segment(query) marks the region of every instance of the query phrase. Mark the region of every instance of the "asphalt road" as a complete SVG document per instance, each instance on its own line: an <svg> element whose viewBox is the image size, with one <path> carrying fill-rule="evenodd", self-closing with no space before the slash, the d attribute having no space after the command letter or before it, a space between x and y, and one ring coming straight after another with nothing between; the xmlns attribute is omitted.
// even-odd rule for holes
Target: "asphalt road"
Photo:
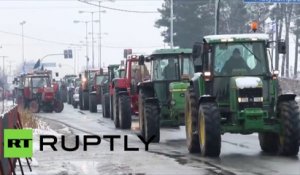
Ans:
<svg viewBox="0 0 300 175"><path fill-rule="evenodd" d="M278 174L293 175L300 175L300 162L299 158L300 154L296 157L284 157L264 154L260 149L257 134L248 135L226 134L222 136L222 146L221 155L219 159L204 158L196 154L189 154L186 147L185 140L185 128L181 127L177 129L169 129L165 128L161 129L161 143L157 144L150 144L148 152L144 151L144 146L136 135L138 132L138 124L137 120L133 122L132 130L123 130L115 129L113 122L109 119L103 118L101 113L101 109L98 109L98 113L92 114L87 111L82 111L75 109L70 105L65 104L65 110L61 113L40 113L39 115L42 120L47 122L51 128L62 134L68 134L72 140L72 135L96 134L101 136L106 135L128 135L129 139L129 146L141 148L139 152L124 152L124 138L115 142L115 151L111 152L109 149L110 143L108 139L102 140L101 144L92 148L88 152L79 151L71 153L67 153L61 150L54 152L49 149L43 152L36 152L35 157L38 161L39 166L36 167L37 172L45 174L64 174L64 172L68 172L67 174L125 174L131 173L154 174L227 174L232 175L237 174L253 174L274 175Z"/></svg>

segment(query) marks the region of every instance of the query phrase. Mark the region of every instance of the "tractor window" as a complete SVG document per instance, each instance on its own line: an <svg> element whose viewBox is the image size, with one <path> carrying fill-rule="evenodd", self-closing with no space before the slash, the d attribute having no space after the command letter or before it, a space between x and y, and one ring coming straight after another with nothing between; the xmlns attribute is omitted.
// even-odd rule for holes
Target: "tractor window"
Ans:
<svg viewBox="0 0 300 175"><path fill-rule="evenodd" d="M104 78L104 76L97 76L96 79L96 85L101 85L102 82Z"/></svg>
<svg viewBox="0 0 300 175"><path fill-rule="evenodd" d="M266 55L264 47L264 43L260 42L252 42L250 43L244 42L242 43L224 43L215 45L213 51L214 68L214 72L215 76L225 76L254 75L261 75L266 73L268 69L267 70L268 65L266 65Z"/></svg>
<svg viewBox="0 0 300 175"><path fill-rule="evenodd" d="M171 57L169 58L165 58L155 59L153 64L154 68L154 73L153 71L154 76L154 80L178 80L180 79L179 74L179 68L178 59L174 58L175 57Z"/></svg>
<svg viewBox="0 0 300 175"><path fill-rule="evenodd" d="M194 68L192 58L187 58L189 57L183 59L183 67L182 65L183 69L183 75L190 75L190 77L193 77L194 72Z"/></svg>
<svg viewBox="0 0 300 175"><path fill-rule="evenodd" d="M34 77L36 78L32 78L32 87L34 88L39 87L43 87L48 85L48 79L44 77Z"/></svg>

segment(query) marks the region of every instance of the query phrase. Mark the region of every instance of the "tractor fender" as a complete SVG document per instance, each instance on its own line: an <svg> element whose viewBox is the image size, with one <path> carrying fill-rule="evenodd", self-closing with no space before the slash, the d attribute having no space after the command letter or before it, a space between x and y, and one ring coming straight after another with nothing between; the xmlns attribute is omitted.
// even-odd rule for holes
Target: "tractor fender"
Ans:
<svg viewBox="0 0 300 175"><path fill-rule="evenodd" d="M127 91L122 90L118 92L118 95L129 95Z"/></svg>
<svg viewBox="0 0 300 175"><path fill-rule="evenodd" d="M159 102L158 98L154 97L147 97L149 98L145 98L145 102L148 103L158 103Z"/></svg>
<svg viewBox="0 0 300 175"><path fill-rule="evenodd" d="M202 97L201 95L198 101L198 105L202 104L200 103L205 103L216 102L216 97L215 97L208 95L203 95Z"/></svg>
<svg viewBox="0 0 300 175"><path fill-rule="evenodd" d="M96 95L96 91L92 91L91 93L90 91L90 95Z"/></svg>
<svg viewBox="0 0 300 175"><path fill-rule="evenodd" d="M291 101L295 100L296 96L297 95L290 93L292 94L285 94L279 95L278 99L278 103L284 101Z"/></svg>
<svg viewBox="0 0 300 175"><path fill-rule="evenodd" d="M148 81L140 82L138 84L137 88L137 92L138 92L142 90L143 92L149 94L146 96L154 96L154 90L153 81L152 83L149 79Z"/></svg>

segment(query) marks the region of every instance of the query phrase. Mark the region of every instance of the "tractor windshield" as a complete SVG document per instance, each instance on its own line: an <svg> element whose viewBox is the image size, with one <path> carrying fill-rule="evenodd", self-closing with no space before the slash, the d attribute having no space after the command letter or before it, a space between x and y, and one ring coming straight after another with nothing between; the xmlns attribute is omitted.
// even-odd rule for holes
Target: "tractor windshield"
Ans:
<svg viewBox="0 0 300 175"><path fill-rule="evenodd" d="M172 56L168 56L170 57L156 58L155 59L153 63L154 73L153 71L154 76L153 79L156 80L166 80L170 81L174 80L178 80L180 79L179 68L179 64L178 57Z"/></svg>
<svg viewBox="0 0 300 175"><path fill-rule="evenodd" d="M101 75L97 75L96 80L96 85L101 85L102 81L104 80L105 76Z"/></svg>
<svg viewBox="0 0 300 175"><path fill-rule="evenodd" d="M50 85L49 84L49 79L46 77L34 77L31 79L32 83L32 87L34 88L38 88L46 86Z"/></svg>
<svg viewBox="0 0 300 175"><path fill-rule="evenodd" d="M215 44L213 48L212 56L214 64L214 76L238 76L242 75L245 76L250 75L248 76L262 75L267 73L268 68L268 64L266 64L266 56L264 42L243 42L239 43L225 43Z"/></svg>

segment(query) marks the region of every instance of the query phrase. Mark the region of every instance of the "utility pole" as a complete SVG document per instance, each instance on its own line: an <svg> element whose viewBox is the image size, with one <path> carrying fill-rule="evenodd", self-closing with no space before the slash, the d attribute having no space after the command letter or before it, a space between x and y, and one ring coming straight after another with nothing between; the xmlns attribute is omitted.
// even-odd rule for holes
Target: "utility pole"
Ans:
<svg viewBox="0 0 300 175"><path fill-rule="evenodd" d="M214 1L216 2L215 7L215 34L218 35L219 33L219 19L220 5L220 0L219 0Z"/></svg>
<svg viewBox="0 0 300 175"><path fill-rule="evenodd" d="M24 48L24 24L26 24L26 21L22 21L20 24L22 29L22 34L21 32L22 40L22 52L23 66L23 71L25 71L25 63Z"/></svg>
<svg viewBox="0 0 300 175"><path fill-rule="evenodd" d="M99 57L98 64L101 71L101 65L102 67L101 63L102 59L101 61L102 57L101 59L102 55L102 43L101 39L102 41L101 34L102 30L101 29L102 26L101 25L102 20L101 19L101 1L99 1Z"/></svg>
<svg viewBox="0 0 300 175"><path fill-rule="evenodd" d="M173 22L174 18L173 15L174 17L173 10L173 0L171 0L170 9L171 9L170 12L170 41L171 49L173 49L174 43L173 36L174 38L174 26Z"/></svg>
<svg viewBox="0 0 300 175"><path fill-rule="evenodd" d="M88 51L89 53L88 42L88 21L85 22L86 26L86 70L88 70L89 60L89 55Z"/></svg>
<svg viewBox="0 0 300 175"><path fill-rule="evenodd" d="M93 15L94 17L94 12L91 12L92 18L92 23L91 21L92 25L92 68L94 68L94 28L93 25L94 21L93 17L94 19Z"/></svg>

